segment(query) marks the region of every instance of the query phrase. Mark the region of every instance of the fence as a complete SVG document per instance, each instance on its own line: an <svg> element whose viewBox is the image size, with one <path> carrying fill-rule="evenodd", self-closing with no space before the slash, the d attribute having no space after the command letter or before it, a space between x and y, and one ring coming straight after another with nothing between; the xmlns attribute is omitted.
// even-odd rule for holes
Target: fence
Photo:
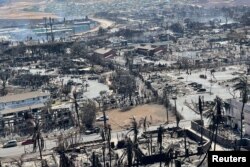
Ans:
<svg viewBox="0 0 250 167"><path fill-rule="evenodd" d="M199 125L196 121L191 121L191 129L192 129L199 133L201 132L201 127L202 129L203 135L208 138L211 139L212 139L213 132L204 127ZM216 141L218 144L226 148L234 148L235 144L235 140L231 140L223 137L217 134Z"/></svg>

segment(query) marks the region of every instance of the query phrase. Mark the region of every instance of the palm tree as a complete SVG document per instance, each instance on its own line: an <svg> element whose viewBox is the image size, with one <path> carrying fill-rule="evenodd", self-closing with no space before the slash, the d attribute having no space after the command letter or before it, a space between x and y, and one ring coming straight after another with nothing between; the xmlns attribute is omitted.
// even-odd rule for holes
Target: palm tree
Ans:
<svg viewBox="0 0 250 167"><path fill-rule="evenodd" d="M214 151L216 148L216 140L217 136L218 126L221 120L221 109L222 105L221 105L222 103L220 98L218 97L216 97L215 102L215 104L210 111L209 115L206 117L210 118L213 126L212 129L212 135L210 139L210 144L208 149L209 151L211 149L213 141L214 139ZM207 151L205 155L201 161L197 166L198 167L200 167L202 165L206 158L208 154L208 151ZM215 109L216 107L216 113L214 113ZM214 137L214 133L215 131L215 135Z"/></svg>
<svg viewBox="0 0 250 167"><path fill-rule="evenodd" d="M200 126L203 126L203 121L202 117L203 113L203 109L201 97L199 95L199 110L201 118L201 123L202 125ZM204 130L202 128L204 127L201 127L201 139L200 143L202 144L203 143L203 139L202 134L203 136L202 132L203 134L202 130Z"/></svg>
<svg viewBox="0 0 250 167"><path fill-rule="evenodd" d="M79 128L80 126L80 122L79 109L79 105L77 101L77 94L75 90L73 93L73 102L75 109L77 117L77 124Z"/></svg>
<svg viewBox="0 0 250 167"><path fill-rule="evenodd" d="M64 134L61 134L58 138L58 149L57 151L60 156L59 167L74 167L74 162L73 164L72 158L71 160L68 156L67 157L65 153L69 145L68 144L67 139L66 141L63 135Z"/></svg>
<svg viewBox="0 0 250 167"><path fill-rule="evenodd" d="M153 151L153 136L154 135L150 134L149 141L149 147L150 145L149 150L149 154L152 155Z"/></svg>
<svg viewBox="0 0 250 167"><path fill-rule="evenodd" d="M216 146L217 136L219 123L221 122L221 116L222 102L220 98L218 97L216 97L216 112L215 119L216 127L215 132L214 147L214 151L216 150Z"/></svg>
<svg viewBox="0 0 250 167"><path fill-rule="evenodd" d="M73 167L74 167L74 164L72 160L67 156L66 156L64 151L60 151L59 153L60 157L59 167L70 167L68 166Z"/></svg>
<svg viewBox="0 0 250 167"><path fill-rule="evenodd" d="M36 125L34 119L33 115L31 114L31 110L30 108L30 112L25 112L23 116L24 121L25 123L25 127L26 127L24 132L29 134L33 133L35 125Z"/></svg>
<svg viewBox="0 0 250 167"><path fill-rule="evenodd" d="M103 114L104 122L103 120L104 126L104 133L106 136L107 132L107 119L106 112L107 106L106 102L103 102L102 110Z"/></svg>
<svg viewBox="0 0 250 167"><path fill-rule="evenodd" d="M100 91L99 93L101 97L102 107L103 116L104 120L104 132L106 136L107 131L107 127L108 129L107 124L107 120L106 116L107 104L105 100L107 93L107 91Z"/></svg>
<svg viewBox="0 0 250 167"><path fill-rule="evenodd" d="M176 124L177 126L175 127L179 128L179 124L181 119L181 115L178 113L176 113Z"/></svg>
<svg viewBox="0 0 250 167"><path fill-rule="evenodd" d="M109 153L109 167L111 167L112 160L111 157L111 129L112 131L110 124L107 129L108 129L107 137L108 141Z"/></svg>
<svg viewBox="0 0 250 167"><path fill-rule="evenodd" d="M128 167L132 167L133 155L133 145L132 141L128 138L127 145L127 155Z"/></svg>
<svg viewBox="0 0 250 167"><path fill-rule="evenodd" d="M140 124L144 125L143 126L143 131L145 132L151 123L152 122L150 122L147 120L147 116L146 116L140 120Z"/></svg>
<svg viewBox="0 0 250 167"><path fill-rule="evenodd" d="M106 157L105 153L106 151L106 147L105 143L102 147L103 159L103 163L104 167L106 166L106 162L105 155Z"/></svg>
<svg viewBox="0 0 250 167"><path fill-rule="evenodd" d="M80 113L82 126L85 126L87 128L92 128L95 120L96 118L96 114L97 110L96 105L93 100L87 100L86 102L82 103L80 108L81 114Z"/></svg>
<svg viewBox="0 0 250 167"><path fill-rule="evenodd" d="M169 123L169 115L168 111L170 106L169 96L172 92L172 87L169 85L165 87L164 90L163 98L165 107L166 109L167 122L165 123Z"/></svg>
<svg viewBox="0 0 250 167"><path fill-rule="evenodd" d="M134 138L133 143L130 138L128 138L127 143L127 154L128 166L130 167L132 166L133 156L133 149L135 149L139 146L137 146L139 130L138 130L142 122L142 120L138 122L136 121L135 117L130 118L131 120L131 124L132 124L131 128L128 132L127 134L131 132L133 132ZM139 162L138 161L138 156L137 159L137 166ZM144 121L145 121L147 120L145 118ZM146 122L145 122L145 126L146 124Z"/></svg>
<svg viewBox="0 0 250 167"><path fill-rule="evenodd" d="M35 124L35 126L33 130L33 138L32 136L33 144L33 151L35 152L37 148L37 144L38 146L38 147L40 155L41 163L43 159L42 158L42 151L44 148L44 140L41 133L41 125L38 120L37 120Z"/></svg>
<svg viewBox="0 0 250 167"><path fill-rule="evenodd" d="M170 104L169 98L168 100L167 98L164 104L166 109L166 115L167 119L166 123L168 124L169 122L169 110L168 112Z"/></svg>
<svg viewBox="0 0 250 167"><path fill-rule="evenodd" d="M52 107L52 101L50 100L44 103L45 105L45 106L42 111L42 120L44 120L45 129L47 130L52 128L53 124L56 124L52 122L54 121L53 120L52 118L54 114L51 109Z"/></svg>
<svg viewBox="0 0 250 167"><path fill-rule="evenodd" d="M211 130L213 131L212 135L212 139L210 140L214 140L215 145L213 146L216 147L216 143L218 130L219 125L222 121L222 112L223 106L222 99L218 97L216 97L214 104L210 110L210 112L207 116L208 119L210 119L210 126L212 123L212 128ZM215 135L214 133L215 131Z"/></svg>
<svg viewBox="0 0 250 167"><path fill-rule="evenodd" d="M240 91L241 93L242 100L241 117L241 123L240 138L241 142L240 140L240 148L242 144L243 132L243 120L244 110L245 104L246 104L248 100L248 95L250 83L249 85L247 76L243 76L239 78L234 78L233 81L238 83L233 86L235 91Z"/></svg>
<svg viewBox="0 0 250 167"><path fill-rule="evenodd" d="M96 160L96 156L94 151L92 154L92 166L95 167L97 166Z"/></svg>
<svg viewBox="0 0 250 167"><path fill-rule="evenodd" d="M140 125L141 124L137 122L135 118L136 117L129 118L133 121L131 121L132 126L129 132L127 133L133 132L134 136L134 140L133 143L136 144L137 142L139 132L138 128L139 130Z"/></svg>
<svg viewBox="0 0 250 167"><path fill-rule="evenodd" d="M0 95L3 96L4 96L8 93L6 89L6 85L8 81L8 80L10 77L10 72L8 71L0 71L0 79L2 82L2 89L0 91Z"/></svg>
<svg viewBox="0 0 250 167"><path fill-rule="evenodd" d="M162 146L163 132L163 128L161 125L158 129L158 136L157 141L160 146L159 145L160 149L160 155L162 155ZM160 160L160 167L162 166L162 162Z"/></svg>
<svg viewBox="0 0 250 167"><path fill-rule="evenodd" d="M88 82L87 84L86 82L85 87L87 92L87 89L89 86Z"/></svg>

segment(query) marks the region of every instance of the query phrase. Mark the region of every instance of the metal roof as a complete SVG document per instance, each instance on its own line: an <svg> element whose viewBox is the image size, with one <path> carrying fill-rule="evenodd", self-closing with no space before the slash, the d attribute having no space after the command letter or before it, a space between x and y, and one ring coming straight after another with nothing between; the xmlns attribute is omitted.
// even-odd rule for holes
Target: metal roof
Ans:
<svg viewBox="0 0 250 167"><path fill-rule="evenodd" d="M36 91L32 91L34 92L30 92L19 94L9 95L0 97L0 103L5 103L14 101L18 101L34 98L44 96L49 96L50 94L48 93Z"/></svg>
<svg viewBox="0 0 250 167"><path fill-rule="evenodd" d="M11 109L7 109L0 111L1 115L7 114L16 113L29 110L34 109L41 108L45 107L45 104L41 103L39 104L31 105L23 107L15 108Z"/></svg>
<svg viewBox="0 0 250 167"><path fill-rule="evenodd" d="M110 48L101 48L96 50L95 49L95 53L103 55L101 54L105 54L113 50Z"/></svg>

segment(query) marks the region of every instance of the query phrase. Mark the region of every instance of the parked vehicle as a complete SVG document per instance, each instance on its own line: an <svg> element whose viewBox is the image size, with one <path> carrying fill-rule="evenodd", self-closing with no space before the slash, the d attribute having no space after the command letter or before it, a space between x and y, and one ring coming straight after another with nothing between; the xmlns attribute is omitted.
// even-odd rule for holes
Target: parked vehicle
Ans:
<svg viewBox="0 0 250 167"><path fill-rule="evenodd" d="M203 74L202 74L198 77L205 79L207 78L207 76Z"/></svg>
<svg viewBox="0 0 250 167"><path fill-rule="evenodd" d="M95 133L99 133L100 132L100 128L98 127L94 127L96 128L87 129L85 132L86 136L87 135Z"/></svg>
<svg viewBox="0 0 250 167"><path fill-rule="evenodd" d="M206 89L202 88L197 91L198 92L206 92Z"/></svg>
<svg viewBox="0 0 250 167"><path fill-rule="evenodd" d="M24 141L20 144L22 145L26 145L33 144L35 142L31 139L28 139Z"/></svg>
<svg viewBox="0 0 250 167"><path fill-rule="evenodd" d="M117 101L116 100L112 98L110 101L111 104L113 104Z"/></svg>
<svg viewBox="0 0 250 167"><path fill-rule="evenodd" d="M3 149L4 148L14 147L17 146L17 141L15 140L11 140L7 142L3 145Z"/></svg>
<svg viewBox="0 0 250 167"><path fill-rule="evenodd" d="M97 118L96 117L96 121L104 121L105 117L104 119L104 116L102 116ZM110 117L106 116L106 120L109 120L109 118Z"/></svg>
<svg viewBox="0 0 250 167"><path fill-rule="evenodd" d="M89 80L95 80L99 79L99 76L95 75L91 75L93 76L89 76L88 79Z"/></svg>
<svg viewBox="0 0 250 167"><path fill-rule="evenodd" d="M196 87L197 88L199 89L202 88L202 84L197 84Z"/></svg>
<svg viewBox="0 0 250 167"><path fill-rule="evenodd" d="M187 85L193 86L198 84L196 82L192 82Z"/></svg>

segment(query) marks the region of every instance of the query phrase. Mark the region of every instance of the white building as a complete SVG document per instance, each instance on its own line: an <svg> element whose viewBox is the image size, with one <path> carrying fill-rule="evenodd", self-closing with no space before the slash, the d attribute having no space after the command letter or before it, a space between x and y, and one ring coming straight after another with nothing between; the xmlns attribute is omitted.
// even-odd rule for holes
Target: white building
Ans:
<svg viewBox="0 0 250 167"><path fill-rule="evenodd" d="M229 125L233 128L241 129L241 117L242 105L241 99L230 99L225 102L230 106L226 111L225 115L228 117L227 121L227 125ZM246 103L244 107L244 118L243 123L245 131L244 135L245 134L250 135L250 103Z"/></svg>
<svg viewBox="0 0 250 167"><path fill-rule="evenodd" d="M29 111L31 110L35 112L36 111L39 109L43 108L45 106L45 102L49 100L51 94L37 91L32 91L34 92L30 92L19 94L9 95L1 97L0 98L0 114L4 117L18 116L24 112Z"/></svg>

